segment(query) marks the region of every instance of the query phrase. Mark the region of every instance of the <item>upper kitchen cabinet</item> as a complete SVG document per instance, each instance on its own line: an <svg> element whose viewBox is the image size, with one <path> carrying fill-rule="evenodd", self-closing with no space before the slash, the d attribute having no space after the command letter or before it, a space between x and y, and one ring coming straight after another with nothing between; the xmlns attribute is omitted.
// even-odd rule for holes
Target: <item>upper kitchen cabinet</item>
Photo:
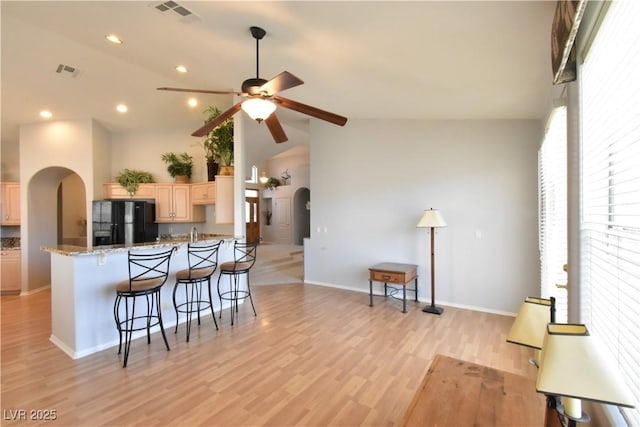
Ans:
<svg viewBox="0 0 640 427"><path fill-rule="evenodd" d="M16 182L5 182L0 184L1 198L0 212L1 214L1 225L5 225L9 226L14 225L20 225L20 184Z"/></svg>
<svg viewBox="0 0 640 427"><path fill-rule="evenodd" d="M191 184L191 191L192 203L195 205L208 205L215 204L216 194L216 185L215 181L213 182L207 182L201 183Z"/></svg>
<svg viewBox="0 0 640 427"><path fill-rule="evenodd" d="M105 199L155 199L155 184L146 184L144 183L140 184L136 192L132 197L127 191L127 190L118 183L107 183L103 185L103 195Z"/></svg>
<svg viewBox="0 0 640 427"><path fill-rule="evenodd" d="M215 206L216 223L221 224L230 224L234 222L234 176L216 176L216 202Z"/></svg>
<svg viewBox="0 0 640 427"><path fill-rule="evenodd" d="M156 214L156 223L162 223L185 222L205 222L205 205L194 206L191 199L191 186L188 184L155 184Z"/></svg>

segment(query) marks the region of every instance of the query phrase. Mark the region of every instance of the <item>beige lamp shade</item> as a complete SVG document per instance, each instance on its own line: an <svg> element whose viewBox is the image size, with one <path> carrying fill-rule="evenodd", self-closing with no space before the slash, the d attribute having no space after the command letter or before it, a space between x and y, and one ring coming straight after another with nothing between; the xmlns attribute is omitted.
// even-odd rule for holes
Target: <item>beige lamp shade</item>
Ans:
<svg viewBox="0 0 640 427"><path fill-rule="evenodd" d="M604 403L633 408L635 404L634 399L617 370L615 362L602 347L603 345L597 338L590 335L586 326L582 324L561 324L549 323L546 329L543 343L539 369L536 384L536 390L542 393L595 401Z"/></svg>
<svg viewBox="0 0 640 427"><path fill-rule="evenodd" d="M416 227L418 228L437 227L444 227L447 225L446 223L438 211L434 209L425 210Z"/></svg>
<svg viewBox="0 0 640 427"><path fill-rule="evenodd" d="M507 342L509 342L538 349L542 348L546 327L550 320L551 300L538 298L528 297L523 303L507 336Z"/></svg>

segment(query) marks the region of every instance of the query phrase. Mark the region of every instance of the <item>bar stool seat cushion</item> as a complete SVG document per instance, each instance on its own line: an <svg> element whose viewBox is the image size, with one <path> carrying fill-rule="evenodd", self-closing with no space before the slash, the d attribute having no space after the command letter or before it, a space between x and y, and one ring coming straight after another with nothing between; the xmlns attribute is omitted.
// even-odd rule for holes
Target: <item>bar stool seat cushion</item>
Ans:
<svg viewBox="0 0 640 427"><path fill-rule="evenodd" d="M207 268L203 268L190 270L186 269L181 270L176 273L176 279L180 281L187 281L191 280L204 279L212 275L215 271L215 267L211 267Z"/></svg>
<svg viewBox="0 0 640 427"><path fill-rule="evenodd" d="M116 290L119 292L140 292L150 290L156 288L160 286L164 283L164 277L157 278L153 278L135 281L131 283L131 290L130 287L130 281L126 280L118 283L116 286Z"/></svg>
<svg viewBox="0 0 640 427"><path fill-rule="evenodd" d="M236 263L232 261L228 261L230 262L225 262L220 265L220 270L223 271L233 272L234 271L241 271L248 270L253 264L253 262L238 262Z"/></svg>

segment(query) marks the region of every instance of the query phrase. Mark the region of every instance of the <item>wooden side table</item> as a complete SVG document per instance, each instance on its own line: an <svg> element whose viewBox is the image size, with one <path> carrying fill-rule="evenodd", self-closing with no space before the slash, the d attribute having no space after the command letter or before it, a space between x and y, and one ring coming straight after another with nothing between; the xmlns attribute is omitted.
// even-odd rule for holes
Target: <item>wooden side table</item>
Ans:
<svg viewBox="0 0 640 427"><path fill-rule="evenodd" d="M370 306L373 306L373 281L384 282L385 297L388 297L387 286L388 283L402 286L403 296L403 313L407 313L406 306L406 294L407 290L414 292L416 303L418 300L418 286L417 265L410 264L390 263L381 263L369 268L370 274L369 282L370 288ZM413 280L414 282L414 289L407 289L407 285Z"/></svg>

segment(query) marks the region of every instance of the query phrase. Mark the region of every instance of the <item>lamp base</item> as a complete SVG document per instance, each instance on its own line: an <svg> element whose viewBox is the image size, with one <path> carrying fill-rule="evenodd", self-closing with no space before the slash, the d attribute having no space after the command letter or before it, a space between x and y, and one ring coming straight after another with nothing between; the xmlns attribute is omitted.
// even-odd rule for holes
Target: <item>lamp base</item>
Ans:
<svg viewBox="0 0 640 427"><path fill-rule="evenodd" d="M428 313L440 315L444 311L443 308L435 306L436 305L428 305L423 308L422 311Z"/></svg>

